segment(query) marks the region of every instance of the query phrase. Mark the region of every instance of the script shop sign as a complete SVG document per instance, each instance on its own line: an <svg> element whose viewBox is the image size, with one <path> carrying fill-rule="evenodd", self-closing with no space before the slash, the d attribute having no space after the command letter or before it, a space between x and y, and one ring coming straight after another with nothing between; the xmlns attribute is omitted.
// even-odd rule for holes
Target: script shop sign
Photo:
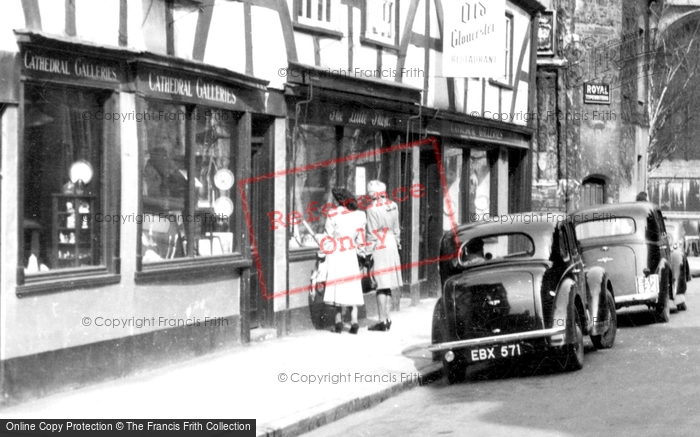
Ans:
<svg viewBox="0 0 700 437"><path fill-rule="evenodd" d="M445 10L445 38L443 46L443 76L450 77L503 78L505 68L505 0L488 0L476 1L472 0L443 2Z"/></svg>

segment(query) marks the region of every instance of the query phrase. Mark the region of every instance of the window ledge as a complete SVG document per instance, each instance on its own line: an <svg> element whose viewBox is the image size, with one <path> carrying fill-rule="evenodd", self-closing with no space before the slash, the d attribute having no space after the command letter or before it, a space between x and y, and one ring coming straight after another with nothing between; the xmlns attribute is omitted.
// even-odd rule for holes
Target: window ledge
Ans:
<svg viewBox="0 0 700 437"><path fill-rule="evenodd" d="M39 274L26 277L24 285L18 285L16 289L16 293L19 297L38 294L43 294L66 291L88 288L95 288L119 283L121 280L121 275L108 273L102 269L102 273L96 273L93 271L86 272L64 273Z"/></svg>
<svg viewBox="0 0 700 437"><path fill-rule="evenodd" d="M389 50L398 52L399 48L398 45L389 43L374 39L370 37L364 36L360 36L360 43L363 45L370 45L383 48Z"/></svg>
<svg viewBox="0 0 700 437"><path fill-rule="evenodd" d="M249 268L253 264L251 260L245 258L240 254L231 255L215 256L203 258L189 258L149 264L144 264L142 271L135 273L135 282L138 284L156 282L180 282L184 279L191 279L194 272L199 277L206 276L207 280L214 276L229 276L237 269Z"/></svg>
<svg viewBox="0 0 700 437"><path fill-rule="evenodd" d="M339 40L343 38L343 33L338 31L328 29L321 27L317 27L297 22L296 21L293 25L294 30L306 33L314 34L314 35L327 37L337 39Z"/></svg>
<svg viewBox="0 0 700 437"><path fill-rule="evenodd" d="M488 80L489 84L495 86L505 89L510 90L514 90L514 87L511 85L506 83L491 79Z"/></svg>

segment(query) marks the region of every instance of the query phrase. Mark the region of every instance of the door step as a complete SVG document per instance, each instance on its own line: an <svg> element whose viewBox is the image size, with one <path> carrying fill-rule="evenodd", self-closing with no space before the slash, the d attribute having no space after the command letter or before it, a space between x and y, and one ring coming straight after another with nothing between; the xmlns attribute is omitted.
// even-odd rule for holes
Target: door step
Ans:
<svg viewBox="0 0 700 437"><path fill-rule="evenodd" d="M250 342L260 342L265 341L272 340L277 338L277 328L255 328L250 331Z"/></svg>

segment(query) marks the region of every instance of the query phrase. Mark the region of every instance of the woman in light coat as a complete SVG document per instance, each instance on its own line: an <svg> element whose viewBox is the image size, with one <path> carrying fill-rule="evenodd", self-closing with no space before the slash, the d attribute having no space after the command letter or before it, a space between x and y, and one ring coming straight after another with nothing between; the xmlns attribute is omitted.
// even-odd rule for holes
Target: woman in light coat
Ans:
<svg viewBox="0 0 700 437"><path fill-rule="evenodd" d="M325 225L326 236L320 241L321 249L326 255L326 260L328 271L324 296L324 303L337 307L335 326L332 332L341 333L343 328L342 317L343 308L351 307L351 323L350 334L357 334L359 328L358 319L358 306L364 305L360 271L358 263L358 255L364 257L366 243L362 237L366 224L365 212L359 211L353 195L350 191L344 188L333 188L332 192L336 207L329 212Z"/></svg>
<svg viewBox="0 0 700 437"><path fill-rule="evenodd" d="M400 229L398 205L387 198L386 185L380 181L374 180L367 184L368 194L373 197L375 201L367 211L367 240L373 244L372 256L374 261L373 274L377 282L377 292L376 292L379 322L367 329L374 331L386 331L390 329L392 322L389 316L388 300L394 290L400 290L403 284L401 274L399 251L400 247Z"/></svg>

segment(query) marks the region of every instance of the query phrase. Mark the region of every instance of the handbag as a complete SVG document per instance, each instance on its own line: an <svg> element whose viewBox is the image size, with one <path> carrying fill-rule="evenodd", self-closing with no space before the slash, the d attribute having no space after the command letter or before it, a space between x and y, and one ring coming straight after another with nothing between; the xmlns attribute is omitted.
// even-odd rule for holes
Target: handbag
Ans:
<svg viewBox="0 0 700 437"><path fill-rule="evenodd" d="M316 265L311 275L311 285L310 296L313 301L317 293L321 296L323 296L325 291L326 284L328 272L327 263L325 257L318 255Z"/></svg>
<svg viewBox="0 0 700 437"><path fill-rule="evenodd" d="M373 259L371 255L367 255L366 257L362 257L358 256L358 260L362 277L361 282L363 293L369 293L377 289L378 284L372 272L374 263Z"/></svg>

